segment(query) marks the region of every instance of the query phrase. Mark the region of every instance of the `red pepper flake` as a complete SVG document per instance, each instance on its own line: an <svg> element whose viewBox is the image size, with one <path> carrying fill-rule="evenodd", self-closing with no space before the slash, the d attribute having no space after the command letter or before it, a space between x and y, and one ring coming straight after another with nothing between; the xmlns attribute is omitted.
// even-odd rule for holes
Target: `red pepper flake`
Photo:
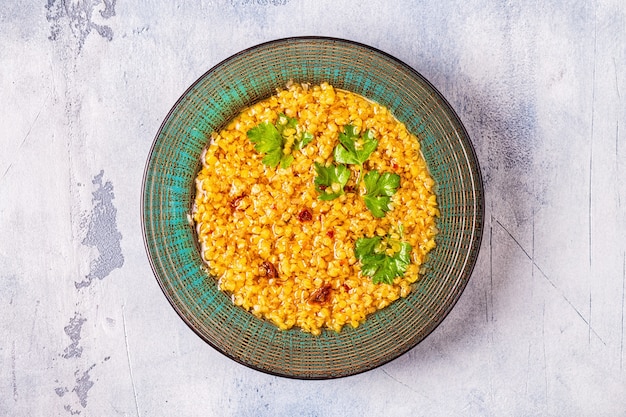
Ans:
<svg viewBox="0 0 626 417"><path fill-rule="evenodd" d="M328 301L332 287L332 284L324 284L323 286L317 289L312 293L308 299L309 303L324 303Z"/></svg>
<svg viewBox="0 0 626 417"><path fill-rule="evenodd" d="M274 278L278 277L278 273L274 265L267 261L265 261L261 263L260 269L264 276L268 278Z"/></svg>
<svg viewBox="0 0 626 417"><path fill-rule="evenodd" d="M311 221L313 218L312 214L307 208L303 208L298 215L298 217L299 221L304 222Z"/></svg>
<svg viewBox="0 0 626 417"><path fill-rule="evenodd" d="M397 163L393 163L393 164L392 166L394 170L398 170L399 167Z"/></svg>
<svg viewBox="0 0 626 417"><path fill-rule="evenodd" d="M237 209L242 200L247 196L246 194L242 194L231 201L230 200L229 205L233 211Z"/></svg>
<svg viewBox="0 0 626 417"><path fill-rule="evenodd" d="M345 186L344 187L344 191L347 193L355 193L356 191L356 187L347 185Z"/></svg>
<svg viewBox="0 0 626 417"><path fill-rule="evenodd" d="M330 238L332 239L334 236L334 231L332 230L328 230L330 231L327 231L326 235Z"/></svg>
<svg viewBox="0 0 626 417"><path fill-rule="evenodd" d="M348 287L348 285L344 283L343 286L344 290L347 292L349 292L351 289L349 285Z"/></svg>

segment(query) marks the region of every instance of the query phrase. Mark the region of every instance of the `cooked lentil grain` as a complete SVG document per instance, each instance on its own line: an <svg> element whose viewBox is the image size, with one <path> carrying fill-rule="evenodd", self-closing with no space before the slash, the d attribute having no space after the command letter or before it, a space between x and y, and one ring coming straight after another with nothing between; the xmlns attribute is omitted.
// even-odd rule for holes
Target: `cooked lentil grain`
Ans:
<svg viewBox="0 0 626 417"><path fill-rule="evenodd" d="M356 94L334 88L324 83L318 86L292 85L271 97L246 108L219 133L214 133L202 159L203 166L196 179L197 190L193 213L203 257L213 275L217 276L219 288L231 294L233 303L285 330L296 326L317 336L324 327L340 332L344 325L359 326L368 315L409 294L428 252L435 247L435 218L439 215L433 180L421 155L419 141L387 109ZM398 173L401 178L401 186L392 198L392 210L379 220L370 213L359 195L365 192L363 183L356 189L357 168L350 166L352 174L344 195L332 201L320 201L314 185L315 174L314 161L324 165L333 161L332 153L343 127L348 124L372 131L379 145L364 165L366 169ZM373 284L370 278L362 274L354 252L355 239L365 236L384 235L396 229L400 223L405 228L402 239L412 245L412 262L404 276L395 279L393 284ZM314 135L314 140L301 150L291 149L294 161L288 168L269 168L261 163L263 155L256 152L246 132L264 121L275 123L280 113L297 119L299 128Z"/></svg>

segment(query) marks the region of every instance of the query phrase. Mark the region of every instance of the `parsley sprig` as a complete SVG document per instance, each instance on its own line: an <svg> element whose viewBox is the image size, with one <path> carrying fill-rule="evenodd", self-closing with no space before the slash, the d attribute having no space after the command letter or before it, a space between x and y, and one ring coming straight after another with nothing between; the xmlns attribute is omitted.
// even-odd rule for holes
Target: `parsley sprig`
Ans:
<svg viewBox="0 0 626 417"><path fill-rule="evenodd" d="M371 277L374 284L386 283L387 284L392 284L395 278L403 276L411 262L411 255L412 247L409 243L401 241L395 234L383 236L365 237L357 239L355 245L355 256L361 263L361 272L365 275Z"/></svg>
<svg viewBox="0 0 626 417"><path fill-rule="evenodd" d="M349 165L357 166L358 174L353 190L359 191L364 163L377 148L378 142L370 129L365 130L360 136L357 127L350 125L345 125L343 132L339 134L339 142L333 150L333 156L336 163L327 167L316 163L317 176L315 180L316 189L320 194L319 198L323 200L331 200L344 194L344 189L350 177ZM397 191L400 185L400 175L386 172L381 174L376 170L368 171L363 177L366 191L363 197L367 208L376 218L382 218L390 209L391 198Z"/></svg>
<svg viewBox="0 0 626 417"><path fill-rule="evenodd" d="M319 198L326 201L335 199L344 193L344 189L350 177L350 170L344 165L335 165L325 166L316 162L315 167L317 175L314 181L315 187L320 194Z"/></svg>
<svg viewBox="0 0 626 417"><path fill-rule="evenodd" d="M400 184L400 177L398 174L387 172L380 174L377 170L373 170L364 175L364 181L366 188L366 193L363 198L366 206L375 217L382 218L390 209L391 196L395 194Z"/></svg>
<svg viewBox="0 0 626 417"><path fill-rule="evenodd" d="M369 129L365 130L359 137L358 128L352 125L346 125L343 132L339 134L339 144L333 149L333 156L336 162L343 164L355 165L358 170L358 175L355 188L358 190L360 183L363 169L363 165L378 145L378 141L374 137L373 132Z"/></svg>
<svg viewBox="0 0 626 417"><path fill-rule="evenodd" d="M255 151L266 154L261 162L270 167L275 168L280 164L280 168L286 168L290 166L294 159L292 152L292 148L302 149L313 140L313 135L308 132L303 132L298 134L299 129L296 118L291 118L281 113L278 118L275 124L265 121L254 127L247 132L247 136L254 145Z"/></svg>
<svg viewBox="0 0 626 417"><path fill-rule="evenodd" d="M378 141L374 137L373 131L366 129L360 137L358 134L358 129L354 126L350 125L346 125L343 132L339 134L339 143L334 149L333 154L334 158L338 163L347 164L362 165L368 159L371 154L378 146Z"/></svg>

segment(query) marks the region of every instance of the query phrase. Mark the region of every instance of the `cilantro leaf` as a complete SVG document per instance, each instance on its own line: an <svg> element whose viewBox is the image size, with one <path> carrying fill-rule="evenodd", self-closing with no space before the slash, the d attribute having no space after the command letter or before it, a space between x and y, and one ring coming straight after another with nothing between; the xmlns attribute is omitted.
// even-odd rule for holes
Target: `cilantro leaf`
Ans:
<svg viewBox="0 0 626 417"><path fill-rule="evenodd" d="M335 199L344 193L344 187L347 183L350 177L350 170L344 165L336 165L324 166L316 162L315 167L317 175L314 181L315 187L320 194L319 198L326 201Z"/></svg>
<svg viewBox="0 0 626 417"><path fill-rule="evenodd" d="M365 257L380 256L380 260L385 255L381 253L378 255L377 250L382 242L383 236L376 236L368 238L366 237L357 239L355 243L355 255L358 260L362 262Z"/></svg>
<svg viewBox="0 0 626 417"><path fill-rule="evenodd" d="M281 168L286 168L290 166L294 159L291 153L291 146L295 144L297 149L301 149L313 140L313 135L307 132L302 133L301 137L298 140L293 137L297 131L297 119L289 117L281 113L274 125L267 121L263 122L248 131L247 136L254 145L255 150L261 153L265 153L262 163L274 168L280 164Z"/></svg>
<svg viewBox="0 0 626 417"><path fill-rule="evenodd" d="M273 151L282 145L282 138L277 128L268 121L265 121L248 131L247 136L255 146L256 151L264 153L268 153Z"/></svg>
<svg viewBox="0 0 626 417"><path fill-rule="evenodd" d="M277 166L280 163L283 156L283 140L282 136L276 127L268 121L266 121L247 131L247 136L254 145L255 150L261 153L265 153L265 157L262 159L262 163L273 168Z"/></svg>
<svg viewBox="0 0 626 417"><path fill-rule="evenodd" d="M412 246L406 242L393 242L399 245L399 250L391 255L386 253L387 246L383 237L379 236L369 238L366 237L357 239L355 246L355 256L361 263L361 272L365 275L371 277L374 284L384 283L389 284L393 283L394 278L404 275L411 261L410 257Z"/></svg>
<svg viewBox="0 0 626 417"><path fill-rule="evenodd" d="M366 206L375 217L380 218L384 217L386 212L390 210L389 205L392 196L396 193L400 183L400 177L398 174L386 172L381 175L377 170L373 170L364 175L364 181L366 188L366 193L364 199Z"/></svg>
<svg viewBox="0 0 626 417"><path fill-rule="evenodd" d="M289 155L283 155L281 158L280 163L280 167L284 169L288 168L294 160L295 159L293 155L291 154L287 154Z"/></svg>
<svg viewBox="0 0 626 417"><path fill-rule="evenodd" d="M334 149L333 154L334 158L338 163L347 164L362 165L368 159L371 154L378 146L378 141L374 137L372 131L368 129L360 136L356 133L356 127L347 124L344 128L344 132L339 134L339 143Z"/></svg>

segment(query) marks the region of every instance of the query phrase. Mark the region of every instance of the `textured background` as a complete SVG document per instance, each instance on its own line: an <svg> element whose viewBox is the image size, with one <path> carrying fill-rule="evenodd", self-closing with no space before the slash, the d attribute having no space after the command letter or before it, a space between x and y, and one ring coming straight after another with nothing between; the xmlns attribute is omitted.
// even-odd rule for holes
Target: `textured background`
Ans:
<svg viewBox="0 0 626 417"><path fill-rule="evenodd" d="M496 2L485 0L454 1L222 0L189 2L109 0L2 1L0 11L0 332L0 415L113 416L445 416L626 415L626 354L624 350L626 263L626 8L621 1ZM421 72L447 97L467 127L477 151L485 181L487 210L483 245L473 277L455 309L435 332L409 353L380 368L356 376L330 381L298 381L266 375L236 364L202 342L171 309L152 275L141 240L140 195L144 164L155 133L170 107L188 86L213 65L241 50L267 40L298 35L334 36L361 42L388 52Z"/></svg>

